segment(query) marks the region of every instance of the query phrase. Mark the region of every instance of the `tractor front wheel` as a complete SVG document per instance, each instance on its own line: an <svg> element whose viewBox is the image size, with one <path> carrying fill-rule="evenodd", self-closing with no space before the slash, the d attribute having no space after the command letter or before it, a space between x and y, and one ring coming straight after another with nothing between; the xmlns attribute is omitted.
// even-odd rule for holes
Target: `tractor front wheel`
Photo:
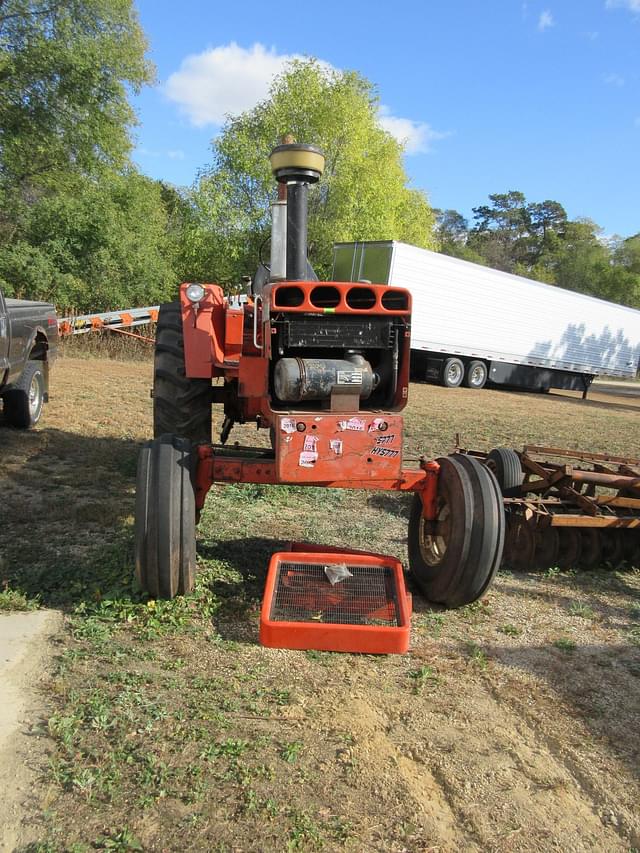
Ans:
<svg viewBox="0 0 640 853"><path fill-rule="evenodd" d="M482 596L490 584L501 562L505 535L505 521L503 505L498 484L493 473L471 456L457 455L438 459L440 466L438 485L437 518L433 521L423 518L420 494L414 496L409 522L408 545L410 571L428 600L449 607L457 607L471 603Z"/></svg>
<svg viewBox="0 0 640 853"><path fill-rule="evenodd" d="M211 379L186 377L182 319L180 302L161 304L158 318L154 362L153 407L154 437L171 434L187 437L194 443L211 442L211 422L212 418Z"/></svg>
<svg viewBox="0 0 640 853"><path fill-rule="evenodd" d="M141 588L155 599L172 599L176 596L190 593L194 588L196 561L195 535L196 525L195 494L193 482L195 471L195 457L190 440L170 435L164 435L145 444L140 451L137 475L135 521L135 555L136 577Z"/></svg>

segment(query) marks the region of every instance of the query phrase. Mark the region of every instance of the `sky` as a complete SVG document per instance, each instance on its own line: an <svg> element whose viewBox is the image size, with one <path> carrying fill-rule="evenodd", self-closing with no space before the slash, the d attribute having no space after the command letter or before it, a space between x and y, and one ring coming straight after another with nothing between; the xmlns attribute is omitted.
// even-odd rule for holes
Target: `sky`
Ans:
<svg viewBox="0 0 640 853"><path fill-rule="evenodd" d="M291 56L313 56L337 69L356 70L376 85L381 104L379 118L383 126L405 143L405 166L412 185L426 192L433 207L453 208L472 219L472 208L487 202L488 194L520 189L530 201L559 200L572 218L587 217L601 225L604 235L630 236L640 231L640 0L397 0L393 3L376 0L324 0L320 3L222 2L216 0L137 0L139 15L150 44L149 57L156 64L158 83L133 99L140 123L136 131L135 162L148 175L179 185L192 185L199 170L211 162L211 140L220 130L225 116L249 109L266 96L271 81Z"/></svg>

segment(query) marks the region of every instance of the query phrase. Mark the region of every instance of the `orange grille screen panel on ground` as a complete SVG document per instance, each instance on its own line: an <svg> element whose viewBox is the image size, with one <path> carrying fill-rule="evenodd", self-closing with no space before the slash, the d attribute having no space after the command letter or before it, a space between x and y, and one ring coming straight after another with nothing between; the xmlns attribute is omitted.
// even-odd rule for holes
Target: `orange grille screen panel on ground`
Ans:
<svg viewBox="0 0 640 853"><path fill-rule="evenodd" d="M360 480L395 479L400 477L402 462L402 417L380 413L362 411L354 413L336 413L316 415L294 413L278 417L276 429L278 480L284 482L303 482L338 481L352 478Z"/></svg>
<svg viewBox="0 0 640 853"><path fill-rule="evenodd" d="M411 605L405 590L402 564L394 558L372 554L312 551L306 552L282 552L274 554L270 563L261 614L260 641L263 645L281 648L370 653L404 653L409 648ZM346 568L348 576L332 585L329 579L332 568L338 567Z"/></svg>

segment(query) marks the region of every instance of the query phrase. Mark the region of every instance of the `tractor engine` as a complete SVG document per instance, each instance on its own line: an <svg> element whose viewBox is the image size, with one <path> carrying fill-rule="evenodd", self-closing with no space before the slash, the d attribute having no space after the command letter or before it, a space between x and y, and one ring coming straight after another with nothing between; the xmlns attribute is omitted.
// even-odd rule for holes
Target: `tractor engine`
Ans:
<svg viewBox="0 0 640 853"><path fill-rule="evenodd" d="M376 286L301 282L297 284L284 283L271 286L268 318L270 353L270 396L272 409L295 408L346 410L401 409L403 404L402 393L398 394L399 380L402 375L406 394L405 368L408 362L409 306L408 294Z"/></svg>
<svg viewBox="0 0 640 853"><path fill-rule="evenodd" d="M259 428L277 429L278 414L289 412L400 412L407 400L410 348L410 294L404 289L362 282L319 282L307 258L308 187L318 181L324 168L324 157L314 146L293 143L278 146L271 152L271 166L279 187L279 199L272 205L271 267L261 266L252 282L251 293L226 297L217 285L186 284L181 287L181 300L186 376L219 379L211 390L212 402L223 403L225 416L220 437L224 445L234 424L255 421ZM193 440L200 440L200 435L188 435Z"/></svg>

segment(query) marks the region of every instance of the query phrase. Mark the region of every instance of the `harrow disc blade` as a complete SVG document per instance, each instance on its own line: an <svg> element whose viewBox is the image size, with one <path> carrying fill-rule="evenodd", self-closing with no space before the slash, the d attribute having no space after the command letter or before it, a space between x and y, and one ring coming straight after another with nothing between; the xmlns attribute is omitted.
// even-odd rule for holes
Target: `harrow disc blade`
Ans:
<svg viewBox="0 0 640 853"><path fill-rule="evenodd" d="M634 530L618 531L623 543L623 550L624 560L630 568L640 568L640 531Z"/></svg>
<svg viewBox="0 0 640 853"><path fill-rule="evenodd" d="M517 571L531 571L535 566L536 539L533 525L522 516L514 514L510 517L505 544L505 562L508 566Z"/></svg>
<svg viewBox="0 0 640 853"><path fill-rule="evenodd" d="M582 539L580 531L575 528L563 528L558 530L559 538L559 550L557 558L557 564L559 568L564 569L572 568L580 565L580 561L582 546Z"/></svg>
<svg viewBox="0 0 640 853"><path fill-rule="evenodd" d="M544 527L537 527L535 533L535 562L536 568L543 570L557 566L560 545L558 532L556 528L549 526Z"/></svg>
<svg viewBox="0 0 640 853"><path fill-rule="evenodd" d="M580 532L582 543L580 562L580 567L587 570L597 568L602 561L602 545L600 533L597 528L582 528Z"/></svg>
<svg viewBox="0 0 640 853"><path fill-rule="evenodd" d="M622 537L619 535L622 531L614 530L609 531L604 531L601 533L602 551L602 562L608 564L612 569L617 569L624 560L624 547Z"/></svg>

